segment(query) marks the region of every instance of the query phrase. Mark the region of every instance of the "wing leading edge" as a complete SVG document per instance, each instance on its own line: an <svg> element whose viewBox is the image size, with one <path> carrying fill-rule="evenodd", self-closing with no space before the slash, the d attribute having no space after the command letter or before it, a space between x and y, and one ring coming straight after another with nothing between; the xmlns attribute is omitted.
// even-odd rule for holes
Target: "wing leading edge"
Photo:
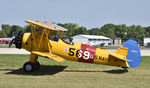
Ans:
<svg viewBox="0 0 150 88"><path fill-rule="evenodd" d="M29 20L24 21L30 24L36 25L47 29L59 31L67 31L67 29L52 23L41 22Z"/></svg>
<svg viewBox="0 0 150 88"><path fill-rule="evenodd" d="M54 54L50 54L49 52L44 52L32 51L31 53L44 57L55 60L59 62L61 62L65 60L61 57Z"/></svg>

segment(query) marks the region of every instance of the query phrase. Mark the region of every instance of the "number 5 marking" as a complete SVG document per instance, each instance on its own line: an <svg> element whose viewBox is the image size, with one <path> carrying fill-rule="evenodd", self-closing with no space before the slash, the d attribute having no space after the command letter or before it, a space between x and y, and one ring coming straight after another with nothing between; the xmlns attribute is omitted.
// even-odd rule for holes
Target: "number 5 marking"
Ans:
<svg viewBox="0 0 150 88"><path fill-rule="evenodd" d="M67 53L71 56L74 56L74 51L75 49L74 48L70 48L69 51L69 53Z"/></svg>

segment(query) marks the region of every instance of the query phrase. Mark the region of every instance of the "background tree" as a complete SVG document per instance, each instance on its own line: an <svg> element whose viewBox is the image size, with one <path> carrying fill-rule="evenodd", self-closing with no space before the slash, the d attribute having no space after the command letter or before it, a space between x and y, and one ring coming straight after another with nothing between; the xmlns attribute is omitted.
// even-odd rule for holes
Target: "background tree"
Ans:
<svg viewBox="0 0 150 88"><path fill-rule="evenodd" d="M11 31L11 26L8 24L3 24L1 25L3 33L7 34L6 35L6 37L9 37L10 29Z"/></svg>
<svg viewBox="0 0 150 88"><path fill-rule="evenodd" d="M17 25L13 25L11 28L9 35L9 36L14 37L12 36L16 36L20 29L21 30L24 32L25 31L24 28L21 27Z"/></svg>
<svg viewBox="0 0 150 88"><path fill-rule="evenodd" d="M26 25L24 28L25 32L31 32L30 25Z"/></svg>
<svg viewBox="0 0 150 88"><path fill-rule="evenodd" d="M139 25L135 26L136 25L131 25L133 26L129 26L127 32L127 40L130 39L137 40L135 41L142 42L143 40L143 39L145 36L144 31L145 33L145 29L143 28Z"/></svg>
<svg viewBox="0 0 150 88"><path fill-rule="evenodd" d="M126 33L128 29L128 27L124 24L120 25L116 25L114 32L116 37L119 37L124 41L128 40L127 39Z"/></svg>
<svg viewBox="0 0 150 88"><path fill-rule="evenodd" d="M105 36L111 38L115 38L116 36L114 30L115 32L116 25L112 24L105 24L105 25L101 27L100 31L101 35L102 33L104 37Z"/></svg>
<svg viewBox="0 0 150 88"><path fill-rule="evenodd" d="M0 38L4 38L8 36L4 33L6 32L0 31Z"/></svg>
<svg viewBox="0 0 150 88"><path fill-rule="evenodd" d="M58 25L59 25L69 30L66 32L62 32L62 36L66 37L73 36L79 34L88 34L87 31L87 29L85 27L81 26L81 27L77 24L69 23L63 24L59 23Z"/></svg>
<svg viewBox="0 0 150 88"><path fill-rule="evenodd" d="M146 27L144 27L145 31L145 37L150 37L150 26Z"/></svg>
<svg viewBox="0 0 150 88"><path fill-rule="evenodd" d="M100 29L98 28L93 28L89 30L88 29L88 34L91 35L99 35L100 33Z"/></svg>
<svg viewBox="0 0 150 88"><path fill-rule="evenodd" d="M135 32L136 36L135 38L137 38L135 40L140 43L142 43L143 40L145 36L145 30L142 26L138 25L136 27L136 34Z"/></svg>
<svg viewBox="0 0 150 88"><path fill-rule="evenodd" d="M77 27L79 28L75 29L75 31L74 35L83 34L88 34L86 27L80 26L82 27Z"/></svg>

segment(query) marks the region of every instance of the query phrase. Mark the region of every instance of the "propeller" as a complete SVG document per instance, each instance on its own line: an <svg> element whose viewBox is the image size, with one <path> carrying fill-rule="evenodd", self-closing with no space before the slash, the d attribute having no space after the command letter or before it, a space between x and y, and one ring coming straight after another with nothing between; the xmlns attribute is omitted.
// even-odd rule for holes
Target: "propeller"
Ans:
<svg viewBox="0 0 150 88"><path fill-rule="evenodd" d="M9 46L10 48L13 43L14 41L14 37L9 44Z"/></svg>
<svg viewBox="0 0 150 88"><path fill-rule="evenodd" d="M9 42L9 47L13 44L15 44L15 47L21 49L22 47L22 43L23 33L24 35L23 31L20 30L16 36L15 35L15 39L14 37L10 43Z"/></svg>

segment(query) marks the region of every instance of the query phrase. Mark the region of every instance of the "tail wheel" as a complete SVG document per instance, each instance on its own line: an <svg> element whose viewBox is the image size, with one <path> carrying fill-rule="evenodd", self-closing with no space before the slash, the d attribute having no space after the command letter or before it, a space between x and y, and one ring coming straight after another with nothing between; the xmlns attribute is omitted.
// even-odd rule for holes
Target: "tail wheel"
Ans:
<svg viewBox="0 0 150 88"><path fill-rule="evenodd" d="M128 69L124 69L124 72L128 72Z"/></svg>
<svg viewBox="0 0 150 88"><path fill-rule="evenodd" d="M23 67L23 70L26 72L32 72L34 67L34 64L30 62L26 62Z"/></svg>
<svg viewBox="0 0 150 88"><path fill-rule="evenodd" d="M40 66L40 63L37 61L38 62L34 63L34 70L39 70Z"/></svg>
<svg viewBox="0 0 150 88"><path fill-rule="evenodd" d="M124 72L128 72L128 69L126 67L122 67L124 70Z"/></svg>

